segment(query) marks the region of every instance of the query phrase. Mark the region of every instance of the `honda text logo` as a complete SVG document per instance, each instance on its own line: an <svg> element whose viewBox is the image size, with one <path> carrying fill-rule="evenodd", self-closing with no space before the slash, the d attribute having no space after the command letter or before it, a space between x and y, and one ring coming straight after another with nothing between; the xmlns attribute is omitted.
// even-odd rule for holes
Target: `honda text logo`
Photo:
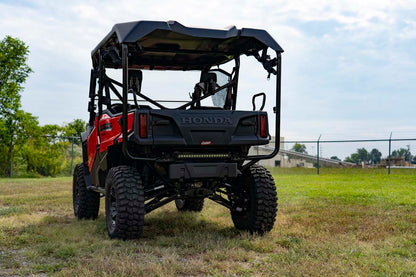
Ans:
<svg viewBox="0 0 416 277"><path fill-rule="evenodd" d="M194 116L192 117L181 117L181 123L184 124L205 124L224 125L232 125L233 123L230 117L206 117L198 116Z"/></svg>

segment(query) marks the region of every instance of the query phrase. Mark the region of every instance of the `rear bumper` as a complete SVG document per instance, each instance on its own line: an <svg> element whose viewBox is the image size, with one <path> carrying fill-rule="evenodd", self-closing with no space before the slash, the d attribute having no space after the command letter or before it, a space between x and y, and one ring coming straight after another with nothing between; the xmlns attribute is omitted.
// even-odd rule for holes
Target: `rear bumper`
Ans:
<svg viewBox="0 0 416 277"><path fill-rule="evenodd" d="M238 172L236 163L185 163L181 164L171 164L169 167L169 179L191 179L212 178L237 177L237 172Z"/></svg>

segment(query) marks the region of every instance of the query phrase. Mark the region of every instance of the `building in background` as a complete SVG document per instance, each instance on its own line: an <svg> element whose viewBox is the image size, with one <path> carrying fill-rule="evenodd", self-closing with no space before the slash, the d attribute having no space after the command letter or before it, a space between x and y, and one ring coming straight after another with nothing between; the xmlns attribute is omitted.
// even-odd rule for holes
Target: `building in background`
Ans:
<svg viewBox="0 0 416 277"><path fill-rule="evenodd" d="M312 168L316 166L318 161L316 156L297 152L290 150L285 149L284 145L284 137L280 137L280 149L278 154L272 159L264 160L259 161L259 165L260 164L267 167L283 167L288 168L299 167ZM320 156L319 161L320 166L327 167L352 167L356 164L321 157ZM274 149L274 137L272 137L271 143L267 145L259 146L253 146L250 150L250 155L263 155L270 154Z"/></svg>

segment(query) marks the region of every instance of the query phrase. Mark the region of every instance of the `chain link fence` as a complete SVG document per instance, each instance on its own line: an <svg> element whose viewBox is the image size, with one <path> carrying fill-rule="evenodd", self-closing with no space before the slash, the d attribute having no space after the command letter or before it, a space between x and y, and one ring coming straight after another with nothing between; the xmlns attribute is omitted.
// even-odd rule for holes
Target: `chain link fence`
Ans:
<svg viewBox="0 0 416 277"><path fill-rule="evenodd" d="M317 174L319 174L321 169L327 167L342 167L346 168L350 167L357 168L385 168L389 175L392 168L399 168L416 169L416 156L411 153L413 148L416 155L416 138L395 138L390 134L389 138L373 139L330 140L324 140L321 135L315 140L285 140L281 138L279 154L275 158L259 163L271 167L303 167L316 168ZM266 154L271 152L274 147L273 140L269 145L263 146L253 147L253 153L258 154Z"/></svg>
<svg viewBox="0 0 416 277"><path fill-rule="evenodd" d="M383 139L362 139L340 140L324 140L321 136L315 140L285 140L281 137L281 142L279 154L275 158L268 160L260 161L261 164L270 167L303 167L316 168L317 174L319 174L322 168L330 167L379 168L386 168L388 174L390 174L392 168L401 168L416 169L416 138L395 138L391 136ZM56 161L57 163L62 162L61 166L62 168L60 175L66 175L73 174L75 164L82 161L82 150L79 137L71 136L43 136L55 143L65 141L65 144L60 148L62 152L60 157L61 161ZM274 148L273 140L269 145L252 147L251 154L269 154ZM10 177L16 177L13 170L22 166L19 159L14 157L13 148L11 148L10 155ZM293 151L296 144L304 145L303 152ZM411 154L413 149L415 155Z"/></svg>

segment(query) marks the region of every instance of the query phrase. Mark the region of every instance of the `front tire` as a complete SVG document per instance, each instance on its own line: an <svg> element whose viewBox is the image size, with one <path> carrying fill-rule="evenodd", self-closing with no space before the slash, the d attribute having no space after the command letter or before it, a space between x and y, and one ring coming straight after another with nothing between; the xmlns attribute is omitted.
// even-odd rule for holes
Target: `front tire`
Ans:
<svg viewBox="0 0 416 277"><path fill-rule="evenodd" d="M116 167L110 169L106 181L106 189L105 204L107 230L110 238L133 239L141 238L144 224L145 209L144 200L144 190L140 176L136 169L125 165Z"/></svg>
<svg viewBox="0 0 416 277"><path fill-rule="evenodd" d="M73 204L74 214L77 218L82 219L97 219L98 215L100 203L100 193L92 191L87 189L87 186L85 181L84 168L84 164L77 164L75 167L73 177Z"/></svg>
<svg viewBox="0 0 416 277"><path fill-rule="evenodd" d="M236 228L242 230L246 230L252 233L257 233L262 234L268 232L273 228L276 217L277 209L277 200L276 189L273 177L267 169L262 166L257 165L253 165L240 176L232 186L231 200L232 204L231 214L233 222Z"/></svg>

